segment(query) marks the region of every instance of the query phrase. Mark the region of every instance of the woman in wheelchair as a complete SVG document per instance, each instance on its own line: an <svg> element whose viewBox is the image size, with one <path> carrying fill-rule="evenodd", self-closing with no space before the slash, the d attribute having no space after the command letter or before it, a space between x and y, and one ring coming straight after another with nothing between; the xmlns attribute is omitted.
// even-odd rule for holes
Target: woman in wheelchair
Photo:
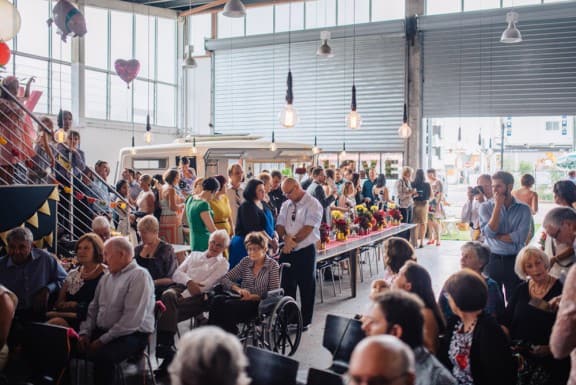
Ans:
<svg viewBox="0 0 576 385"><path fill-rule="evenodd" d="M219 295L214 298L210 307L209 324L216 325L233 334L238 334L237 323L253 320L258 314L258 306L261 299L265 298L267 293L280 287L280 275L278 262L267 256L268 240L260 232L250 232L245 238L244 242L248 255L221 279L221 284L232 293L225 295Z"/></svg>

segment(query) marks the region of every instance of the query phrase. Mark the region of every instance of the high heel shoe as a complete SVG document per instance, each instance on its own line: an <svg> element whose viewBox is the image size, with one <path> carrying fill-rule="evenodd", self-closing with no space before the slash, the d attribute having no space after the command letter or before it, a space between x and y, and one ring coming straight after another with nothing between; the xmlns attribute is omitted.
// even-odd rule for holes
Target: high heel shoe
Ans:
<svg viewBox="0 0 576 385"><path fill-rule="evenodd" d="M436 242L436 246L440 246L441 244L439 240L437 241Z"/></svg>

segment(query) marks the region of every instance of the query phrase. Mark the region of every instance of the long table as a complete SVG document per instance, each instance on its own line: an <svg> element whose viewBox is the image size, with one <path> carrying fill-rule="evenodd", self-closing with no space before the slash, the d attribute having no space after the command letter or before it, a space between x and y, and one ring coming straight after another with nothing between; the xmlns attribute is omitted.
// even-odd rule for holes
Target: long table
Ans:
<svg viewBox="0 0 576 385"><path fill-rule="evenodd" d="M349 262L351 277L350 281L351 287L351 293L352 297L356 297L357 285L357 267L360 248L378 242L416 227L416 224L407 224L403 223L399 225L388 227L382 230L371 232L365 235L350 237L345 241L338 241L332 240L326 245L326 249L317 251L317 262L329 260L347 254Z"/></svg>

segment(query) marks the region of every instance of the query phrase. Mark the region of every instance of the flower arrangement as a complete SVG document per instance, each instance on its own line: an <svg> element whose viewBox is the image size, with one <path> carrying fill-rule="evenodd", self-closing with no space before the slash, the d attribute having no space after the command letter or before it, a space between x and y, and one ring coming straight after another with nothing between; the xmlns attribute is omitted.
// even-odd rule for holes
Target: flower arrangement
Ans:
<svg viewBox="0 0 576 385"><path fill-rule="evenodd" d="M359 224L361 230L365 231L369 231L375 223L372 213L366 206L362 205L357 205L355 208L356 212L356 216L355 223Z"/></svg>
<svg viewBox="0 0 576 385"><path fill-rule="evenodd" d="M386 227L386 213L382 210L376 210L372 214L376 222L376 226L379 228L383 228Z"/></svg>
<svg viewBox="0 0 576 385"><path fill-rule="evenodd" d="M398 221L402 220L403 217L399 209L393 208L394 209L389 209L387 214L393 219L393 220Z"/></svg>
<svg viewBox="0 0 576 385"><path fill-rule="evenodd" d="M321 243L329 243L330 237L330 232L331 228L326 223L322 223L320 227L320 239Z"/></svg>

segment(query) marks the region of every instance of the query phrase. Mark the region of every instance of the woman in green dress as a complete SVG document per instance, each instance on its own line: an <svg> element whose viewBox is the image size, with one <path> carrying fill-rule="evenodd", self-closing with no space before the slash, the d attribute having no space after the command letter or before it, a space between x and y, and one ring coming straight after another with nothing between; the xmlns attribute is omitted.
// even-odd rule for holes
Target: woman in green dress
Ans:
<svg viewBox="0 0 576 385"><path fill-rule="evenodd" d="M220 187L219 181L214 178L206 178L202 183L202 192L194 197L190 196L186 204L186 210L190 231L190 243L192 251L204 251L208 249L208 243L210 234L216 230L213 218L214 215L209 202L213 200Z"/></svg>

